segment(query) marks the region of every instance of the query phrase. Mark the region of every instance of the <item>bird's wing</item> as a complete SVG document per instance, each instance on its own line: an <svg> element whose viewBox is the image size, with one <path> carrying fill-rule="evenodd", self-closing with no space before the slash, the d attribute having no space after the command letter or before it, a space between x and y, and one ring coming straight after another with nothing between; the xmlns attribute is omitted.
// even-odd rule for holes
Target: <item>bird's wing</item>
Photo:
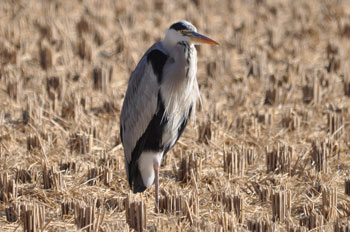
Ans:
<svg viewBox="0 0 350 232"><path fill-rule="evenodd" d="M153 117L157 113L158 101L158 95L160 87L159 80L159 67L156 67L156 63L158 64L163 62L163 66L166 60L165 51L159 41L148 50L140 61L130 78L122 109L120 122L121 126L120 130L122 142L124 147L125 161L128 165L134 158L138 159L138 157L132 157L132 153L138 141L146 130ZM154 60L149 60L150 56L154 55L160 51L164 54L163 58L157 62ZM128 175L129 177L129 170L127 170Z"/></svg>

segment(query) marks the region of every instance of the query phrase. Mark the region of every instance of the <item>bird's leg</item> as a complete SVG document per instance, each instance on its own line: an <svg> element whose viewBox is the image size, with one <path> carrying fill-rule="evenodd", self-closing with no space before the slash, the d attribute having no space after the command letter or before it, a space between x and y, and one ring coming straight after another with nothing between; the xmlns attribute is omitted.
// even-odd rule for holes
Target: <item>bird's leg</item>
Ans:
<svg viewBox="0 0 350 232"><path fill-rule="evenodd" d="M155 203L156 205L155 210L157 214L159 211L159 164L157 160L155 160L153 164L154 168L155 176Z"/></svg>

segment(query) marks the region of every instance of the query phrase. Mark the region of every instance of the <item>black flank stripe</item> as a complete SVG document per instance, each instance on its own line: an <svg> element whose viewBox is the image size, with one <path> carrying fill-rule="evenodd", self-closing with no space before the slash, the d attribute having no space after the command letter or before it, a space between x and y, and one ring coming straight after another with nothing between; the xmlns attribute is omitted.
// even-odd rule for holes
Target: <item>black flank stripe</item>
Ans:
<svg viewBox="0 0 350 232"><path fill-rule="evenodd" d="M135 147L132 153L132 159L129 165L129 185L131 186L134 181L134 193L139 192L143 192L146 188L142 180L141 174L138 169L138 165L137 162L140 156L143 151L159 151L163 150L164 146L162 143L162 139L163 131L165 126L168 121L167 117L163 117L165 110L164 104L162 100L160 92L158 94L158 103L157 110L144 133L137 142Z"/></svg>
<svg viewBox="0 0 350 232"><path fill-rule="evenodd" d="M156 113L148 126L146 131L148 136L147 137L147 142L145 143L144 150L157 151L159 151L163 149L162 138L164 128L168 121L168 117L164 116L165 108L160 92L158 94L158 108Z"/></svg>
<svg viewBox="0 0 350 232"><path fill-rule="evenodd" d="M167 60L168 56L159 50L157 49L153 50L147 55L147 61L151 63L152 65L153 70L157 77L158 83L161 83L162 79L162 76L163 68Z"/></svg>

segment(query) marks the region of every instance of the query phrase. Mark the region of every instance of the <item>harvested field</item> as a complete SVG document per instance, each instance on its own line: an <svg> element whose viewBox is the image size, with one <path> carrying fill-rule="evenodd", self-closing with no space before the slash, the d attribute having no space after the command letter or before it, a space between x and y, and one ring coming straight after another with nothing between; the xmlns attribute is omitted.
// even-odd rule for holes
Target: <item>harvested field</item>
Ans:
<svg viewBox="0 0 350 232"><path fill-rule="evenodd" d="M160 0L141 1L113 0L70 1L0 0L0 231L128 231L134 229L152 231L350 231L350 0L257 0L219 1L201 0L168 2ZM126 180L123 151L119 135L119 114L130 74L143 54L153 43L162 39L165 31L172 23L181 19L191 21L199 30L220 43L220 47L198 46L198 78L202 100L196 115L175 147L164 159L160 174L160 213L154 213L154 186L146 191L143 196L131 194Z"/></svg>

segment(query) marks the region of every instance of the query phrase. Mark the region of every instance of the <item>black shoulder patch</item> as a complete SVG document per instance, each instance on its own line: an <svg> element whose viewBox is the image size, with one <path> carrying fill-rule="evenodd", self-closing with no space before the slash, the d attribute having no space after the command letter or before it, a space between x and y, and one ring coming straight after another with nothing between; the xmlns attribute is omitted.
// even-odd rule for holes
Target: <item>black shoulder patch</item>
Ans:
<svg viewBox="0 0 350 232"><path fill-rule="evenodd" d="M172 24L170 27L170 29L173 29L177 31L181 30L185 30L188 29L185 24L181 22L179 22Z"/></svg>
<svg viewBox="0 0 350 232"><path fill-rule="evenodd" d="M147 55L147 61L151 63L154 72L157 76L158 83L161 83L162 79L162 76L163 68L165 64L168 57L168 56L159 50L157 49L153 50Z"/></svg>

